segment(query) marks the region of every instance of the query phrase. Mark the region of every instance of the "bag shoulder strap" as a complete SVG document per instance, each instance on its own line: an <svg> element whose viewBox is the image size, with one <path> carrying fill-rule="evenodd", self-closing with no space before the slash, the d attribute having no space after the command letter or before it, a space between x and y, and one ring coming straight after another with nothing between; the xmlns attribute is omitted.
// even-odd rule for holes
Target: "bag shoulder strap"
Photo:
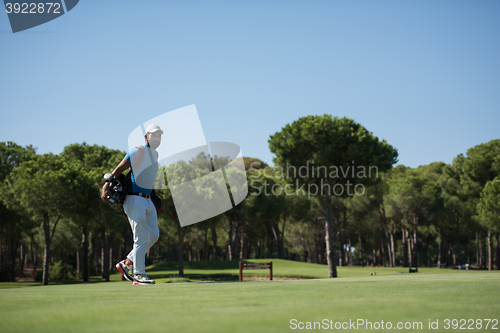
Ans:
<svg viewBox="0 0 500 333"><path fill-rule="evenodd" d="M137 147L134 147L138 149L138 153L136 158L131 167L137 166L141 164L144 157L144 153L145 149L144 146L135 146ZM156 151L157 159L159 158L159 154L158 151Z"/></svg>
<svg viewBox="0 0 500 333"><path fill-rule="evenodd" d="M135 148L139 149L136 157L131 166L131 167L133 171L134 166L138 166L141 164L144 157L144 147L142 146L136 146Z"/></svg>

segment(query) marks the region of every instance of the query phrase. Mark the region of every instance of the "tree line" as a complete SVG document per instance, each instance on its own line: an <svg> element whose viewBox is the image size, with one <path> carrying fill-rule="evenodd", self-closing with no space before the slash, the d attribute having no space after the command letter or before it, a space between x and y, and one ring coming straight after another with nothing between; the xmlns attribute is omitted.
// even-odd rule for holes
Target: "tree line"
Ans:
<svg viewBox="0 0 500 333"><path fill-rule="evenodd" d="M243 202L224 213L202 222L185 227L180 226L169 187L156 191L164 199L164 209L158 215L160 238L147 255L147 264L165 261L179 261L179 275L183 276L183 261L238 260L254 258L280 258L328 265L329 277L337 277L336 266L357 265L421 267L456 267L466 265L479 269L499 269L500 195L500 139L473 147L454 159L451 165L437 162L415 168L397 165L397 150L351 119L323 115L303 117L270 136L269 147L276 156L272 167L255 158L244 158L249 194ZM80 279L88 282L91 276L99 276L108 281L116 262L124 258L132 246L130 227L125 214L119 206L101 202L100 195L104 173L112 171L126 153L87 143L67 145L61 154L37 154L33 146L22 147L12 142L0 142L0 281L12 281L29 274L47 284L49 280ZM201 175L211 171L206 166L207 160L194 159L187 165ZM209 166L214 159L223 157L208 158ZM165 169L160 169L165 179Z"/></svg>

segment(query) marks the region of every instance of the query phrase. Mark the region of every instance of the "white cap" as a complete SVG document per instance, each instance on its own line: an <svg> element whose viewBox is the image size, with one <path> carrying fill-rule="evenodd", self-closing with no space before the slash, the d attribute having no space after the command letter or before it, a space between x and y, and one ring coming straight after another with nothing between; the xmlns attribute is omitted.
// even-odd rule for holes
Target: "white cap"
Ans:
<svg viewBox="0 0 500 333"><path fill-rule="evenodd" d="M152 124L148 126L146 130L146 134L149 133L153 133L157 131L160 131L162 135L164 133L162 129L156 124Z"/></svg>

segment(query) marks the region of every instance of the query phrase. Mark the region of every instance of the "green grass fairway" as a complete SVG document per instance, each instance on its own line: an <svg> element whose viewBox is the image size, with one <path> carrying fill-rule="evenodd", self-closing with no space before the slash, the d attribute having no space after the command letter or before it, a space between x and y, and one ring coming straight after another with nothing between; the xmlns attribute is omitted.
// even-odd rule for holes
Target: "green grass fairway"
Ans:
<svg viewBox="0 0 500 333"><path fill-rule="evenodd" d="M290 320L295 318L299 322L320 322L324 320L343 323L360 319L374 323L389 322L395 327L398 322L405 323L421 322L423 327L417 331L428 331L428 323L438 321L439 331L448 332L454 329L445 329L445 319L500 319L500 272L463 271L430 269L416 274L390 273L395 269L353 268L342 268L338 271L351 278L266 281L182 283L158 283L152 286L133 286L128 282L73 284L11 288L12 284L7 284L0 291L0 332L281 332L298 331L290 329ZM314 266L308 273L308 264L297 263L302 275L314 274ZM154 274L165 276L169 272L167 267L158 266ZM282 274L286 275L296 262L285 262ZM381 329L368 329L361 325L357 331L381 331ZM377 271L377 276L369 276L369 271ZM224 267L214 269L226 274ZM492 329L491 322L487 331L499 332ZM481 329L475 331L485 331L486 321ZM204 273L216 274L207 269Z"/></svg>

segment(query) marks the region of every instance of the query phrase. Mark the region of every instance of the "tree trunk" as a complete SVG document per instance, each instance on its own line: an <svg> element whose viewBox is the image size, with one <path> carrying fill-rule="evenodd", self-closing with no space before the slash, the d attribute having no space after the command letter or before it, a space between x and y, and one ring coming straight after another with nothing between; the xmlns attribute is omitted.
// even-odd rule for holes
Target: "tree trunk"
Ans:
<svg viewBox="0 0 500 333"><path fill-rule="evenodd" d="M481 233L482 245L482 252L481 250L482 258L482 268L485 269L486 269L486 245L485 238L486 238L483 233Z"/></svg>
<svg viewBox="0 0 500 333"><path fill-rule="evenodd" d="M342 243L343 242L339 241L339 253L338 266L340 267L344 265L345 265L345 263L343 259L344 256L342 247ZM340 241L341 238L340 229L338 232L338 237Z"/></svg>
<svg viewBox="0 0 500 333"><path fill-rule="evenodd" d="M217 260L217 241L216 226L214 225L213 224L211 228L212 234L213 249L212 254L212 260Z"/></svg>
<svg viewBox="0 0 500 333"><path fill-rule="evenodd" d="M63 257L63 262L64 276L64 280L68 280L68 276L67 261L67 254L65 250L62 255Z"/></svg>
<svg viewBox="0 0 500 333"><path fill-rule="evenodd" d="M468 242L468 258L467 262L470 266L472 263L471 264L472 251L472 244L470 235L469 233Z"/></svg>
<svg viewBox="0 0 500 333"><path fill-rule="evenodd" d="M178 257L179 275L180 277L184 277L183 263L183 240L186 233L187 227L185 227L181 228L180 225L177 225L178 231Z"/></svg>
<svg viewBox="0 0 500 333"><path fill-rule="evenodd" d="M418 267L418 260L417 233L418 221L418 217L415 213L414 215L414 228L413 247L413 263L412 263L414 267Z"/></svg>
<svg viewBox="0 0 500 333"><path fill-rule="evenodd" d="M24 251L23 251L24 253L23 258L24 256L23 271L24 269L24 268L28 266L28 248L26 244L24 244L23 247L24 247Z"/></svg>
<svg viewBox="0 0 500 333"><path fill-rule="evenodd" d="M259 239L258 243L256 244L258 244L256 258L261 258L262 248L262 239Z"/></svg>
<svg viewBox="0 0 500 333"><path fill-rule="evenodd" d="M280 247L283 259L284 257L285 259L284 238L285 229L286 221L286 213L283 218L283 222L281 236L281 243Z"/></svg>
<svg viewBox="0 0 500 333"><path fill-rule="evenodd" d="M457 265L457 261L456 254L454 250L454 246L451 245L451 242L449 245L449 249L451 252L452 258L452 262L454 266Z"/></svg>
<svg viewBox="0 0 500 333"><path fill-rule="evenodd" d="M363 267L365 266L364 255L362 242L362 238L360 233L358 233L359 252L360 254L362 268Z"/></svg>
<svg viewBox="0 0 500 333"><path fill-rule="evenodd" d="M499 270L500 270L500 250L499 237L499 233L496 233L495 235L496 243L495 247L496 251L495 250L496 256L495 254L496 261L495 259L496 265L496 269Z"/></svg>
<svg viewBox="0 0 500 333"><path fill-rule="evenodd" d="M492 242L491 231L491 227L490 229L489 227L487 236L488 252L488 270L491 271L493 270L493 251Z"/></svg>
<svg viewBox="0 0 500 333"><path fill-rule="evenodd" d="M325 196L326 201L325 206L325 229L326 233L325 238L327 258L328 270L328 274L329 278L336 278L337 276L336 262L334 246L334 237L332 215L332 205L331 194L328 189ZM330 187L330 181L327 181L327 185L328 183Z"/></svg>
<svg viewBox="0 0 500 333"><path fill-rule="evenodd" d="M320 249L321 264L327 264L326 251L326 246L325 237L321 236Z"/></svg>
<svg viewBox="0 0 500 333"><path fill-rule="evenodd" d="M278 223L280 222L277 222L273 221L272 224L271 228L272 232L277 244L277 251L278 257L279 259L283 259L282 251L281 242L282 241L280 236L281 234L279 230Z"/></svg>
<svg viewBox="0 0 500 333"><path fill-rule="evenodd" d="M305 241L305 237L301 237L303 250L304 258L304 262L307 262L308 255L307 246Z"/></svg>
<svg viewBox="0 0 500 333"><path fill-rule="evenodd" d="M403 265L404 267L408 267L409 262L408 261L408 236L407 238L408 230L405 228L402 229L402 234L403 252Z"/></svg>
<svg viewBox="0 0 500 333"><path fill-rule="evenodd" d="M82 229L82 259L81 257L82 263L82 278L84 282L88 282L89 280L89 248L89 236L87 226L85 225Z"/></svg>
<svg viewBox="0 0 500 333"><path fill-rule="evenodd" d="M228 246L229 260L233 260L232 256L233 250L232 252L233 244L233 224L232 217L229 215L227 216L229 224L228 233Z"/></svg>
<svg viewBox="0 0 500 333"><path fill-rule="evenodd" d="M20 247L20 260L19 264L20 272L20 276L23 277L25 264L26 260L26 248L25 244L22 244Z"/></svg>
<svg viewBox="0 0 500 333"><path fill-rule="evenodd" d="M385 263L386 258L384 248L383 239L381 239L380 256L381 261L380 264L384 267L386 267L386 261ZM389 256L390 258L390 255Z"/></svg>
<svg viewBox="0 0 500 333"><path fill-rule="evenodd" d="M170 237L171 236L167 235L167 251L166 258L167 256L167 261L171 261L171 252L170 241Z"/></svg>
<svg viewBox="0 0 500 333"><path fill-rule="evenodd" d="M476 264L480 269L481 264L480 257L480 245L479 234L476 230Z"/></svg>
<svg viewBox="0 0 500 333"><path fill-rule="evenodd" d="M17 251L19 240L19 236L15 237L16 241L14 241L14 238L11 238L10 256L11 262L10 268L11 270L10 274L11 280L11 282L15 282L15 278L16 274L15 275L16 267L16 261Z"/></svg>
<svg viewBox="0 0 500 333"><path fill-rule="evenodd" d="M395 267L394 263L393 252L391 248L391 240L389 234L389 230L386 216L385 212L385 208L383 206L379 207L379 213L381 217L384 224L384 228L386 237L388 253L388 256L391 267Z"/></svg>
<svg viewBox="0 0 500 333"><path fill-rule="evenodd" d="M205 229L204 232L204 240L203 257L203 261L209 260L208 259L208 229Z"/></svg>
<svg viewBox="0 0 500 333"><path fill-rule="evenodd" d="M105 232L104 228L100 228L101 245L100 248L100 268L101 276L104 280L105 278Z"/></svg>
<svg viewBox="0 0 500 333"><path fill-rule="evenodd" d="M455 258L456 256L456 262L460 265L462 265L461 253L460 244L460 238L459 232L460 234L460 229L459 220L457 219L456 228L455 239L454 254Z"/></svg>
<svg viewBox="0 0 500 333"><path fill-rule="evenodd" d="M51 234L50 226L50 222L49 215L46 211L43 214L43 222L44 238L45 242L44 247L44 261L43 266L42 285L48 285L49 281L49 263L51 254L50 251L50 245L60 217L58 217L54 224Z"/></svg>
<svg viewBox="0 0 500 333"><path fill-rule="evenodd" d="M108 264L108 275L112 273L110 272L113 272L113 266L114 260L113 256L115 251L113 251L113 250L115 246L113 233L111 233L107 235L108 241L108 254L109 252L108 259L109 257Z"/></svg>
<svg viewBox="0 0 500 333"><path fill-rule="evenodd" d="M34 269L35 273L38 267L38 245L35 241L34 244L34 246L32 245L32 249L33 253L32 252L33 267L33 271ZM33 244L33 240L32 239L32 244ZM33 246L34 247L34 251L33 248Z"/></svg>
<svg viewBox="0 0 500 333"><path fill-rule="evenodd" d="M232 243L231 252L231 258L233 258L232 260L236 259L237 258L236 253L237 255L237 248L239 237L239 219L235 219L235 232L234 239Z"/></svg>
<svg viewBox="0 0 500 333"><path fill-rule="evenodd" d="M76 279L80 279L80 260L79 247L76 252Z"/></svg>
<svg viewBox="0 0 500 333"><path fill-rule="evenodd" d="M353 265L353 257L352 246L351 239L349 236L348 240L348 244L349 248L348 254L349 258L348 259L348 263L349 265Z"/></svg>
<svg viewBox="0 0 500 333"><path fill-rule="evenodd" d="M408 254L409 260L409 267L413 267L414 266L413 245L413 240L411 236L410 238L410 232L408 228L407 231L407 238L408 250L409 256Z"/></svg>
<svg viewBox="0 0 500 333"><path fill-rule="evenodd" d="M29 247L29 254L31 258L31 259L30 263L34 266L34 262L33 245L32 240L30 240ZM1 240L0 242L0 248L1 246ZM1 264L1 258L0 260L0 266ZM0 251L1 253L1 249Z"/></svg>
<svg viewBox="0 0 500 333"><path fill-rule="evenodd" d="M239 235L238 236L239 228L239 219L234 219L235 225L233 231L233 217L229 215L227 217L229 221L228 239L228 260L234 260L236 259L237 247L237 243ZM234 239L233 236L233 232L234 234Z"/></svg>
<svg viewBox="0 0 500 333"><path fill-rule="evenodd" d="M104 227L102 228L101 229L101 236L102 240L101 247L101 268L102 278L104 278L106 282L109 282L109 251L108 236Z"/></svg>
<svg viewBox="0 0 500 333"><path fill-rule="evenodd" d="M319 234L314 237L314 262L315 264L319 264L320 263L319 252L319 237L321 237L321 235Z"/></svg>
<svg viewBox="0 0 500 333"><path fill-rule="evenodd" d="M395 246L394 241L395 229L393 225L392 230L390 236L391 242L392 260L392 264L391 262L392 267L394 267L396 266L395 259Z"/></svg>
<svg viewBox="0 0 500 333"><path fill-rule="evenodd" d="M451 243L447 244L446 244L448 248L448 254L446 263L450 262L449 261L450 256L451 258L451 262L452 266L454 264L453 251Z"/></svg>
<svg viewBox="0 0 500 333"><path fill-rule="evenodd" d="M91 256L92 262L91 260L91 265L94 269L93 274L96 276L101 274L100 268L98 264L100 255L99 251L98 240L99 242L98 236L98 232L97 230L94 238L92 232L90 232L91 245L91 251L90 249Z"/></svg>
<svg viewBox="0 0 500 333"><path fill-rule="evenodd" d="M240 260L247 259L248 259L248 242L246 237L244 236L242 237L240 237Z"/></svg>
<svg viewBox="0 0 500 333"><path fill-rule="evenodd" d="M344 246L345 242L345 236L347 221L347 208L345 205L341 205L344 207L342 209L344 214L343 215L343 222L342 227L339 220L339 224L338 233L339 235L339 266L344 266L345 264L345 250Z"/></svg>
<svg viewBox="0 0 500 333"><path fill-rule="evenodd" d="M197 261L201 261L201 252L199 244L199 236L197 231L196 236L196 259Z"/></svg>
<svg viewBox="0 0 500 333"><path fill-rule="evenodd" d="M44 258L43 265L42 284L44 285L48 285L49 281L49 267L50 249L50 245L51 241L50 236L50 229L48 215L46 217L44 213L43 227L44 231Z"/></svg>
<svg viewBox="0 0 500 333"><path fill-rule="evenodd" d="M438 228L438 257L437 264L438 268L441 268L442 258L442 235L441 230L442 229Z"/></svg>

